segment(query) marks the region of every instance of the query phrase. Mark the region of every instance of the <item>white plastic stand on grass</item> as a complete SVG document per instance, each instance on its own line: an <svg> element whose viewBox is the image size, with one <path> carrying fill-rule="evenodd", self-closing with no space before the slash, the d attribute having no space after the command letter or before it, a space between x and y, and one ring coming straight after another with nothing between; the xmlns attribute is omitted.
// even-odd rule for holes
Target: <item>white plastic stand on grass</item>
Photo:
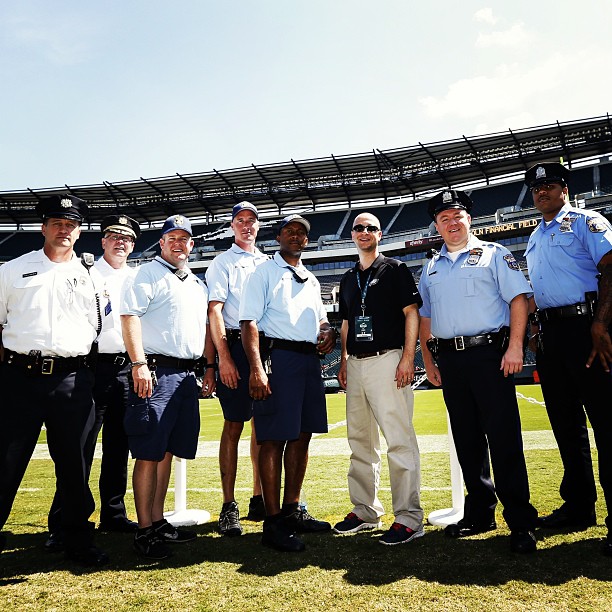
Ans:
<svg viewBox="0 0 612 612"><path fill-rule="evenodd" d="M174 526L186 526L203 524L210 520L210 513L205 510L187 509L186 496L187 489L186 468L187 460L176 457L174 459L174 479L175 507L174 511L164 513L164 517Z"/></svg>
<svg viewBox="0 0 612 612"><path fill-rule="evenodd" d="M451 486L452 496L452 507L431 512L428 517L428 522L432 525L444 527L450 524L456 523L463 518L464 510L464 490L462 472L458 459L449 418L447 412L448 434L450 461Z"/></svg>

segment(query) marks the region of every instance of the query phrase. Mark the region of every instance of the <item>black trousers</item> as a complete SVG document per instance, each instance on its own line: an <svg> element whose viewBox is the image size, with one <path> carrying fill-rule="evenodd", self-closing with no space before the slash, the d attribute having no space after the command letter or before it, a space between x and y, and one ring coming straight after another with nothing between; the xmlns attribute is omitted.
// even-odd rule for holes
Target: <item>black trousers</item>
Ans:
<svg viewBox="0 0 612 612"><path fill-rule="evenodd" d="M54 462L59 500L64 510L61 517L61 527L65 534L65 541L67 549L88 546L92 541L93 525L88 520L94 508L94 502L88 484L85 450L88 436L94 422L94 406L92 394L94 379L93 373L87 367L71 373L60 372L49 375L31 375L22 367L1 364L0 369L0 387L2 391L2 402L0 406L0 529L6 523L16 495L35 447L42 425L46 425L47 443L50 454Z"/></svg>
<svg viewBox="0 0 612 612"><path fill-rule="evenodd" d="M569 513L581 517L587 516L594 511L594 505L597 498L586 419L587 415L591 423L599 456L599 476L608 508L607 526L611 528L610 510L612 506L612 374L606 373L597 359L590 368L584 367L592 347L590 331L591 320L584 316L549 321L542 323L542 338L543 350L537 350L536 363L547 411L562 460L564 471L560 487L560 494Z"/></svg>
<svg viewBox="0 0 612 612"><path fill-rule="evenodd" d="M464 515L466 519L475 523L486 523L493 520L498 496L504 507L503 516L511 530L533 530L538 513L529 501L530 495L521 434L521 425L513 377L504 377L500 368L502 353L497 347L481 346L460 351L442 350L437 359L442 378L444 397L450 419L453 436L467 491ZM491 478L489 454L495 477L495 487Z"/></svg>
<svg viewBox="0 0 612 612"><path fill-rule="evenodd" d="M95 418L92 429L87 439L85 453L87 464L87 475L89 476L95 452L98 435L102 429L102 456L99 482L100 500L100 523L127 520L127 515L124 499L127 487L128 474L127 465L129 453L127 436L125 432L123 422L129 388L128 378L129 362L122 366L100 361L96 367L93 395L95 402ZM61 528L61 509L59 493L57 490L48 517L49 532L53 533Z"/></svg>

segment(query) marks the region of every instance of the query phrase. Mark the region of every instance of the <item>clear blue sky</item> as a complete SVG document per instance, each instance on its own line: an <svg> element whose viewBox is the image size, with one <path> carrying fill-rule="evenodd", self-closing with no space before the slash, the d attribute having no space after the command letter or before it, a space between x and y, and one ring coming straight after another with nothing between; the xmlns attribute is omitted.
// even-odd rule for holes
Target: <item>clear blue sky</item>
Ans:
<svg viewBox="0 0 612 612"><path fill-rule="evenodd" d="M612 111L612 80L610 76L612 5L611 0L507 1L321 0L173 0L78 1L18 0L0 6L0 191L119 181L229 168L397 147L596 116Z"/></svg>

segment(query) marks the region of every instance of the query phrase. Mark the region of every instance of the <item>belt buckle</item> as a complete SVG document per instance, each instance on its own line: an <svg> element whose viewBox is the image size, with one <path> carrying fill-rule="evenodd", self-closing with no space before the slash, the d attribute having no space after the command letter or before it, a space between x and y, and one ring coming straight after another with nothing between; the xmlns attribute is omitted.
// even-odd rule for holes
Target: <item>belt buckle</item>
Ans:
<svg viewBox="0 0 612 612"><path fill-rule="evenodd" d="M455 350L457 351L461 351L465 350L464 336L454 337Z"/></svg>
<svg viewBox="0 0 612 612"><path fill-rule="evenodd" d="M50 375L53 373L54 365L54 359L52 358L43 358L41 364L41 374L46 375Z"/></svg>
<svg viewBox="0 0 612 612"><path fill-rule="evenodd" d="M118 355L119 356L115 356L113 364L118 366L122 366L126 363L126 359L124 356Z"/></svg>

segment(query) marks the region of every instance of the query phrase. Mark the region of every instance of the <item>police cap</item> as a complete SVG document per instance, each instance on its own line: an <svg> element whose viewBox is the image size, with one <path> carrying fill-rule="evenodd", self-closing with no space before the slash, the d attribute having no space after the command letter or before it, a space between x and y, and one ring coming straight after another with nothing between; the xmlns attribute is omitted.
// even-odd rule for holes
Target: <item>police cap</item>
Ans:
<svg viewBox="0 0 612 612"><path fill-rule="evenodd" d="M569 171L566 167L559 163L551 162L537 163L526 171L524 182L530 188L543 184L550 183L559 183L565 187L569 176Z"/></svg>
<svg viewBox="0 0 612 612"><path fill-rule="evenodd" d="M64 195L55 195L41 199L36 206L36 212L40 218L44 221L50 218L70 219L75 220L81 223L88 213L88 208L85 201L75 196L66 194Z"/></svg>
<svg viewBox="0 0 612 612"><path fill-rule="evenodd" d="M126 215L108 215L101 220L101 231L103 234L109 232L115 233L132 237L135 241L140 235L141 231L138 223L130 217Z"/></svg>
<svg viewBox="0 0 612 612"><path fill-rule="evenodd" d="M468 195L462 191L447 189L437 194L429 200L427 208L428 213L433 220L435 220L437 214L442 211L453 208L463 209L470 213L472 206L472 202Z"/></svg>
<svg viewBox="0 0 612 612"><path fill-rule="evenodd" d="M291 214L282 219L280 223L279 232L283 228L290 223L294 222L299 223L304 226L304 227L308 233L311 227L310 223L304 218L298 214Z"/></svg>
<svg viewBox="0 0 612 612"><path fill-rule="evenodd" d="M191 223L188 218L187 218L182 215L178 214L167 218L163 225L162 230L162 236L171 231L176 230L182 230L186 232L191 236L193 235L192 230Z"/></svg>

